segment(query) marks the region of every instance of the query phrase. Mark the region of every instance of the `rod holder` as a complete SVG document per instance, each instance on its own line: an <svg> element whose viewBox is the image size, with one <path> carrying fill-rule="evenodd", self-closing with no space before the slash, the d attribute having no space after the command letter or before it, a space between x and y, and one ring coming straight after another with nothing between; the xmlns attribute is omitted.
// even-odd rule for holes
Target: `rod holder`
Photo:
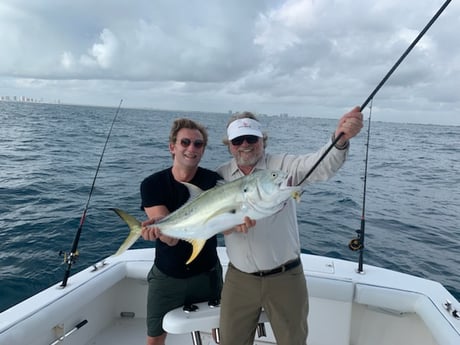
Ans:
<svg viewBox="0 0 460 345"><path fill-rule="evenodd" d="M257 334L259 338L262 337L266 337L266 333L265 324L263 323L258 323L256 330L257 330Z"/></svg>

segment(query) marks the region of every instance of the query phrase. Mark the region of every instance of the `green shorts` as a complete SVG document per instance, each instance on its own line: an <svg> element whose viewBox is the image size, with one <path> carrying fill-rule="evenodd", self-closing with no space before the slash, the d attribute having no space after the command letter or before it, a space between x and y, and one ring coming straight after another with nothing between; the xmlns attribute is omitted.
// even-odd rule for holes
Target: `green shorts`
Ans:
<svg viewBox="0 0 460 345"><path fill-rule="evenodd" d="M211 300L220 299L220 293L223 285L222 272L222 267L219 260L215 267L210 271L188 278L174 278L167 275L162 272L154 265L147 276L149 286L148 289L147 312L147 332L148 336L153 337L159 336L165 332L162 327L162 322L166 313L185 304L197 303Z"/></svg>

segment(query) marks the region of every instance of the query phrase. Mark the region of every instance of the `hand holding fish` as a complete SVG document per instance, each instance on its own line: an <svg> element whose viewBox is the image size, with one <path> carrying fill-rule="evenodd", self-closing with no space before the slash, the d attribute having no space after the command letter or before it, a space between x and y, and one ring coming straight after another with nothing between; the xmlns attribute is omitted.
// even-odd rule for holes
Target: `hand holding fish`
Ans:
<svg viewBox="0 0 460 345"><path fill-rule="evenodd" d="M335 132L336 139L340 133L344 133L344 134L337 143L338 146L341 147L346 145L349 139L350 139L358 134L363 126L363 116L359 106L356 106L350 111L341 117L338 124L337 128Z"/></svg>
<svg viewBox="0 0 460 345"><path fill-rule="evenodd" d="M256 224L256 220L251 218L247 216L245 216L244 219L244 223L237 225L235 230L238 232L240 232L247 233L249 228L254 227Z"/></svg>
<svg viewBox="0 0 460 345"><path fill-rule="evenodd" d="M244 216L244 223L237 225L230 229L223 232L224 235L228 235L236 231L236 232L247 233L249 228L254 227L256 224L256 220L246 216L245 218Z"/></svg>
<svg viewBox="0 0 460 345"><path fill-rule="evenodd" d="M160 229L158 227L150 226L153 224L160 219L150 219L141 223L142 228L141 232L141 236L142 236L144 240L150 241L154 241L158 239L163 242L169 245L169 246L173 246L177 244L179 240L179 239L168 236L162 234Z"/></svg>

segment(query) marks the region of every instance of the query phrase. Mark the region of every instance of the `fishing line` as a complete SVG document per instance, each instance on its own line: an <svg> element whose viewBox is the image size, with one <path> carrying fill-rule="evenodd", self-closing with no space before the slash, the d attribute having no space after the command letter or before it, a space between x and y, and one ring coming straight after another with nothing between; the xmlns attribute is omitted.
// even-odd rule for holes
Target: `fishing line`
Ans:
<svg viewBox="0 0 460 345"><path fill-rule="evenodd" d="M111 124L111 126L107 136L98 164L92 183L92 184L85 207L83 213L81 217L79 226L75 235L70 253L60 252L60 255L64 255L64 261L67 265L63 280L60 287L66 287L68 279L70 275L70 271L72 266L76 261L78 257L78 245L84 223L86 219L86 215L88 210L91 198L94 190L95 184L105 151L112 131L114 125L119 113L123 100L121 99Z"/></svg>
<svg viewBox="0 0 460 345"><path fill-rule="evenodd" d="M361 106L360 108L361 112L374 97L380 89L410 52L414 48L418 42L437 19L449 4L453 0L446 0L430 21L429 21L423 29L410 45L384 77L367 98ZM344 134L342 131L333 141L306 175L297 185L298 186L302 184L311 174L330 151L337 143Z"/></svg>

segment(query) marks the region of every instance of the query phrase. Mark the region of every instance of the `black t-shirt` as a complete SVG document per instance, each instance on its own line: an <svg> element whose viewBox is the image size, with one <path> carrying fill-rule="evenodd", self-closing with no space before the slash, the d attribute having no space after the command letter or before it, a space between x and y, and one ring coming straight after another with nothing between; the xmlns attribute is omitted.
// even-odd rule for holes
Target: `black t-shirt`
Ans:
<svg viewBox="0 0 460 345"><path fill-rule="evenodd" d="M216 250L217 244L217 238L214 236L207 240L202 250L199 254L189 265L185 265L192 252L192 245L186 241L180 240L176 246L170 246L159 240L156 241L156 246L155 265L164 273L177 278L185 278L208 271L215 266L218 259ZM183 184L175 180L172 173L172 167L153 174L143 180L140 188L142 201L141 208L164 205L171 213L179 208L187 202L189 198L189 191ZM204 190L210 189L215 186L217 181L221 179L220 175L213 171L199 167L193 179L188 182Z"/></svg>

